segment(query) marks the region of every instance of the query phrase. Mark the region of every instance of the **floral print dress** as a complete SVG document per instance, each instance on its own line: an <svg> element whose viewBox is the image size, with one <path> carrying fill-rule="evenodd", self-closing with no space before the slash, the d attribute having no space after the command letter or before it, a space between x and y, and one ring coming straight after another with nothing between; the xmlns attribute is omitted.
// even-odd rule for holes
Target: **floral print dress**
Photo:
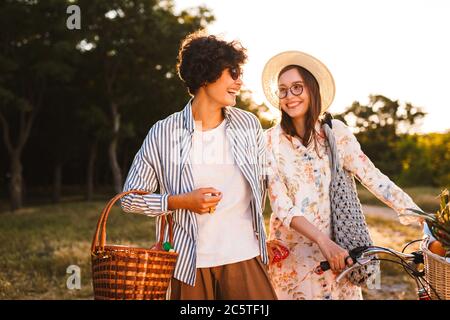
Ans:
<svg viewBox="0 0 450 320"><path fill-rule="evenodd" d="M335 282L336 275L329 271L319 275L311 272L320 262L325 260L317 244L290 228L291 219L296 216L303 216L321 231L331 237L331 219L329 189L331 177L330 165L326 150L326 140L318 122L315 129L321 133L317 145L317 153L313 142L306 147L296 138L288 139L279 125L266 131L269 185L269 195L273 212L270 219L270 227L269 240L278 239L291 251L286 259L269 267L269 273L279 299L362 299L361 288L350 283L347 279L343 279L339 284ZM417 218L402 216L406 208L418 208L409 196L405 193L386 176L380 172L362 151L360 145L351 131L344 123L338 120L332 120L334 133L336 140L340 164L349 171L371 192L399 214L400 222L404 224L418 222Z"/></svg>

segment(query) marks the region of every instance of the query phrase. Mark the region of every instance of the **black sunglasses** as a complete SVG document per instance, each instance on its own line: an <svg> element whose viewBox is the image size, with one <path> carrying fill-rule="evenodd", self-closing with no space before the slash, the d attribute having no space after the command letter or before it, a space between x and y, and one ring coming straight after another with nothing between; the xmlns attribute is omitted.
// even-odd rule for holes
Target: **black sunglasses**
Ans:
<svg viewBox="0 0 450 320"><path fill-rule="evenodd" d="M243 73L241 68L237 67L232 67L228 68L230 75L233 80L237 80L240 76L241 77Z"/></svg>

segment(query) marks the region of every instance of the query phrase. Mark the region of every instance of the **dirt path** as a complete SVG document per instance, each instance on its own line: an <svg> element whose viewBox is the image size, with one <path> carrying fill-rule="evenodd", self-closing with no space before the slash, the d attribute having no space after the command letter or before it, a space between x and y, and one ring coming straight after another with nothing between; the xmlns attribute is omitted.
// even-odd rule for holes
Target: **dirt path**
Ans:
<svg viewBox="0 0 450 320"><path fill-rule="evenodd" d="M366 217L375 218L369 225L371 236L375 244L392 248L397 250L401 250L406 242L420 237L421 233L417 226L401 226L396 212L390 208L386 206L363 205L363 211ZM415 282L408 277L406 273L400 268L392 264L383 263L380 281L381 287L375 290L363 289L364 299L369 300L394 300L417 299Z"/></svg>

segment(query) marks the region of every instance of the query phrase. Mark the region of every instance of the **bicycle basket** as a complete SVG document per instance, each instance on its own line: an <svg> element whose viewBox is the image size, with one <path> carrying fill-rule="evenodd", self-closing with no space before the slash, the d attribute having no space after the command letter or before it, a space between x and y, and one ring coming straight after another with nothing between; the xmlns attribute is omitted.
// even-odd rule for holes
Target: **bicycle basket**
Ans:
<svg viewBox="0 0 450 320"><path fill-rule="evenodd" d="M446 300L450 300L450 263L445 260L445 258L433 253L428 248L429 244L429 240L427 237L421 244L421 249L424 255L425 273L425 278L430 285L426 284L426 288L430 295L431 299L435 300L440 299ZM432 288L429 288L431 284Z"/></svg>

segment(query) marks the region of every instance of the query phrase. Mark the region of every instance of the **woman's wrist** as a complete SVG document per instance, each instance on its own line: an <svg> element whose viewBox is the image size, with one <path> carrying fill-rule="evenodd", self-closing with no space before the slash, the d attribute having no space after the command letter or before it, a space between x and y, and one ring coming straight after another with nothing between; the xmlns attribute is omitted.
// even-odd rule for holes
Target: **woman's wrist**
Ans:
<svg viewBox="0 0 450 320"><path fill-rule="evenodd" d="M320 246L319 247L326 243L331 239L324 234L320 232L315 236L315 238L313 239L316 244Z"/></svg>
<svg viewBox="0 0 450 320"><path fill-rule="evenodd" d="M308 221L305 217L301 216L294 216L291 221L290 227L310 240L320 246L327 243L331 239L327 236Z"/></svg>
<svg viewBox="0 0 450 320"><path fill-rule="evenodd" d="M176 195L170 195L168 198L168 209L171 210L184 209L184 204L185 194L180 194Z"/></svg>

